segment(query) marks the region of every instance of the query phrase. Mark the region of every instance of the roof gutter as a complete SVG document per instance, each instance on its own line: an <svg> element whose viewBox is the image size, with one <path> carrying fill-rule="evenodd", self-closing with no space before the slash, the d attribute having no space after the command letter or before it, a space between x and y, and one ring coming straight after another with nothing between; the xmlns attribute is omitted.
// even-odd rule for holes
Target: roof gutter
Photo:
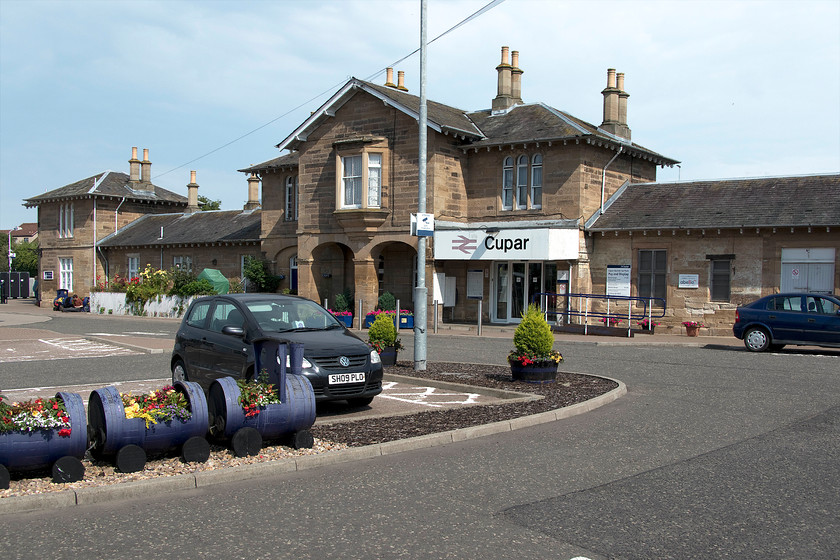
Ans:
<svg viewBox="0 0 840 560"><path fill-rule="evenodd" d="M601 216L604 212L605 193L606 171L607 169L623 151L623 146L619 146L617 153L613 157L604 167L602 171L601 199L600 203L599 214Z"/></svg>

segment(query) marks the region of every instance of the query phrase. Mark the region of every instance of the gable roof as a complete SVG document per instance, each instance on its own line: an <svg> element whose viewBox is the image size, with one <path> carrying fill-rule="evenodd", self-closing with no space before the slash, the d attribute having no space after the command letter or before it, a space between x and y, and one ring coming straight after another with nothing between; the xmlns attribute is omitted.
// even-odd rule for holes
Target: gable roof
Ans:
<svg viewBox="0 0 840 560"><path fill-rule="evenodd" d="M106 171L98 174L54 190L26 199L23 206L30 207L37 206L43 203L60 200L99 197L111 197L155 203L167 203L177 205L186 206L187 198L157 186L152 185L152 190L147 191L134 189L131 186L128 175L120 172Z"/></svg>
<svg viewBox="0 0 840 560"><path fill-rule="evenodd" d="M260 242L261 223L261 211L208 211L191 213L147 214L129 224L125 227L101 240L97 245L103 247L165 246L169 245L188 244L210 245L215 244L234 244Z"/></svg>
<svg viewBox="0 0 840 560"><path fill-rule="evenodd" d="M627 183L608 200L603 215L594 214L587 222L586 230L595 232L635 230L764 227L840 227L840 174L832 174L670 183Z"/></svg>
<svg viewBox="0 0 840 560"><path fill-rule="evenodd" d="M281 150L286 149L295 150L300 143L305 141L310 133L321 125L323 121L331 116L361 90L415 119L419 119L420 97L389 87L376 85L356 78L352 78L285 139L275 146ZM482 133L466 116L464 111L442 104L427 100L427 118L428 126L436 131L455 135L464 138L482 138Z"/></svg>

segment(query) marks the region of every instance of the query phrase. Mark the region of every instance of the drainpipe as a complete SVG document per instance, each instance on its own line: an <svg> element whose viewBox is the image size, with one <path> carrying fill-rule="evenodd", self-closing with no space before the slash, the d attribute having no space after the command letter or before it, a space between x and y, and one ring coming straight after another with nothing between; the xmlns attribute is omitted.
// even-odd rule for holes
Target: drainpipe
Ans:
<svg viewBox="0 0 840 560"><path fill-rule="evenodd" d="M117 233L119 229L118 224L118 212L120 208L125 201L125 197L123 197L120 203L115 210L115 232L113 233Z"/></svg>
<svg viewBox="0 0 840 560"><path fill-rule="evenodd" d="M96 246L97 242L96 229L97 222L96 218L97 210L97 202L95 196L93 199L93 246L92 273L92 281L91 285L96 287Z"/></svg>
<svg viewBox="0 0 840 560"><path fill-rule="evenodd" d="M623 146L620 146L618 151L608 163L604 167L602 173L601 199L599 215L604 214L605 190L606 170L615 160L623 151Z"/></svg>

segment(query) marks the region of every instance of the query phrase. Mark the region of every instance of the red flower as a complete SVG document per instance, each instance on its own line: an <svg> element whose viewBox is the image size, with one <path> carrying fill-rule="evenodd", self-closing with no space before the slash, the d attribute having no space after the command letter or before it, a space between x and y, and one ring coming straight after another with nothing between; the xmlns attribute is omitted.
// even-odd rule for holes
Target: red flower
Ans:
<svg viewBox="0 0 840 560"><path fill-rule="evenodd" d="M71 429L67 428L63 428L58 431L58 435L61 437L69 437L71 434Z"/></svg>

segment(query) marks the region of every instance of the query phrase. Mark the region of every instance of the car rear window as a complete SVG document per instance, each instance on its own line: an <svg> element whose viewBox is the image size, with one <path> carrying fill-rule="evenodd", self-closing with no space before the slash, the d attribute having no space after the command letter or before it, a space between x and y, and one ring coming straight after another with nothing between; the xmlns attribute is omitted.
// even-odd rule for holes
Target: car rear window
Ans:
<svg viewBox="0 0 840 560"><path fill-rule="evenodd" d="M772 298L767 302L767 310L786 311L801 311L801 296L780 296Z"/></svg>
<svg viewBox="0 0 840 560"><path fill-rule="evenodd" d="M200 328L204 326L210 305L210 301L206 302L200 302L195 304L192 308L186 320L186 323L191 326Z"/></svg>

